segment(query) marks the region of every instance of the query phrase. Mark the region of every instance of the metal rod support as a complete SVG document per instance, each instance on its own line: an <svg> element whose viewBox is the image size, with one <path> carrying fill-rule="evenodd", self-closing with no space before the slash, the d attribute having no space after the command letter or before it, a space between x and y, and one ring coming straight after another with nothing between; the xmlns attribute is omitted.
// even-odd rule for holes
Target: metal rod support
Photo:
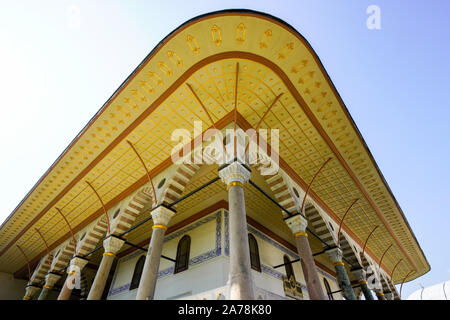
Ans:
<svg viewBox="0 0 450 320"><path fill-rule="evenodd" d="M341 229L345 218L349 212L352 207L359 199L358 198L354 200L350 205L343 216L339 225L339 227L337 235L337 245L340 246L340 241Z"/></svg>
<svg viewBox="0 0 450 320"><path fill-rule="evenodd" d="M293 260L287 263L285 263L275 266L271 267L275 269L286 265L292 264L301 260L302 259L297 259ZM313 257L321 254L325 253L326 250L322 250L322 251L312 254Z"/></svg>
<svg viewBox="0 0 450 320"><path fill-rule="evenodd" d="M291 213L286 209L282 206L275 200L271 197L264 191L251 180L249 180L249 183L259 191L265 196L272 202L290 216L292 216L292 213Z"/></svg>
<svg viewBox="0 0 450 320"><path fill-rule="evenodd" d="M102 206L104 213L106 217L106 221L107 225L108 235L110 232L110 223L108 214L104 204L103 201L98 193L91 183L89 181L85 181L88 185L94 192L99 200Z"/></svg>
<svg viewBox="0 0 450 320"><path fill-rule="evenodd" d="M152 188L152 191L154 199L153 200L155 204L157 203L157 199L155 189L149 172L147 166L146 166L144 161L130 140L126 140L134 152L137 156L145 170L147 177Z"/></svg>
<svg viewBox="0 0 450 320"><path fill-rule="evenodd" d="M315 174L312 179L308 186L303 199L301 208L301 212L304 213L304 211L306 200L308 193L310 190L315 179L321 171L325 166L332 158L330 157L324 162Z"/></svg>
<svg viewBox="0 0 450 320"><path fill-rule="evenodd" d="M189 197L201 190L205 188L215 182L221 179L219 178L221 177L216 177L203 185L192 191L191 192L167 205L170 208L175 205Z"/></svg>

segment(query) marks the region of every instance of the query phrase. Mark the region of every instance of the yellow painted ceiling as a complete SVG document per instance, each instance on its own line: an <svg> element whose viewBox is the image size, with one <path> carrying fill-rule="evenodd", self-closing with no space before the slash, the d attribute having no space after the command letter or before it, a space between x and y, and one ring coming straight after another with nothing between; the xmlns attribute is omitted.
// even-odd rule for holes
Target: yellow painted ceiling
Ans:
<svg viewBox="0 0 450 320"><path fill-rule="evenodd" d="M239 63L237 94L238 112L253 128L277 94L284 93L262 123L262 128L276 128L280 130L280 155L293 175L308 184L325 159L332 158L313 184L312 190L340 220L349 204L356 198L360 198L345 220L345 224L362 243L376 224L380 226L368 245L378 260L389 245L393 244L382 262L390 271L399 259L403 259L393 280L398 282L412 269L418 269L407 279L413 279L429 270L429 265L402 213L338 95L313 51L301 36L284 24L266 16L247 12L231 12L214 14L193 20L178 29L164 40L146 59L105 105L20 204L0 229L0 271L14 272L25 265L25 259L15 245L20 245L31 260L43 253L46 248L34 228L39 229L50 246L57 244L68 236L69 229L55 208L60 208L76 231L101 213L100 203L85 181L92 183L108 207L134 190L145 181L145 172L126 140L132 141L150 169L157 173L166 167L172 150L176 143L170 140L171 132L177 128L186 128L192 132L194 120L202 120L204 130L211 125L206 114L185 84L192 85L216 123L233 111L236 87L236 64ZM136 240L141 237L136 230Z"/></svg>

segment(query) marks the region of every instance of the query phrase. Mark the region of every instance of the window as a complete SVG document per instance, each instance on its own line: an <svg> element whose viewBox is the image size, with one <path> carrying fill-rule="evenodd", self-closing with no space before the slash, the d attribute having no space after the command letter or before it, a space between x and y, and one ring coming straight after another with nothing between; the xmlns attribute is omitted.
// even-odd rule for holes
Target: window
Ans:
<svg viewBox="0 0 450 320"><path fill-rule="evenodd" d="M138 260L135 266L132 279L129 290L134 290L132 289L138 288L141 277L142 274L145 261L145 257L143 254Z"/></svg>
<svg viewBox="0 0 450 320"><path fill-rule="evenodd" d="M295 275L294 273L292 264L288 256L286 255L284 255L283 260L284 258L285 269L287 278L290 279L293 277L295 281Z"/></svg>
<svg viewBox="0 0 450 320"><path fill-rule="evenodd" d="M189 261L190 247L191 239L188 235L184 235L181 239L178 244L176 258L174 273L178 273L188 269Z"/></svg>
<svg viewBox="0 0 450 320"><path fill-rule="evenodd" d="M252 234L249 234L248 237L250 253L251 268L259 272L261 272L261 267L260 262L259 251L257 242L255 238Z"/></svg>
<svg viewBox="0 0 450 320"><path fill-rule="evenodd" d="M323 281L324 279L324 284L326 289L329 300L334 300L333 294L332 293L331 288L327 280L324 277Z"/></svg>

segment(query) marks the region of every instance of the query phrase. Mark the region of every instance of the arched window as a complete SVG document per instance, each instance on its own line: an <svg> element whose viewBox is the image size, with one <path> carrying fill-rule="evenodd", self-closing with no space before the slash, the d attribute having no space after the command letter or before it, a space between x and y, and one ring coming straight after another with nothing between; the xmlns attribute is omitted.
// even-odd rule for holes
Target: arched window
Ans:
<svg viewBox="0 0 450 320"><path fill-rule="evenodd" d="M295 275L293 269L292 264L288 256L286 255L284 255L283 260L284 258L285 269L287 278L290 280L292 275L295 280Z"/></svg>
<svg viewBox="0 0 450 320"><path fill-rule="evenodd" d="M142 274L145 261L145 256L141 256L138 260L135 266L129 290L134 290L132 289L138 288L141 277Z"/></svg>
<svg viewBox="0 0 450 320"><path fill-rule="evenodd" d="M181 239L178 244L176 258L174 273L178 273L188 269L189 261L190 247L191 239L188 235L184 235Z"/></svg>
<svg viewBox="0 0 450 320"><path fill-rule="evenodd" d="M261 266L260 262L259 251L257 242L255 238L252 234L248 234L248 238L249 244L250 254L251 268L259 272L261 272Z"/></svg>
<svg viewBox="0 0 450 320"><path fill-rule="evenodd" d="M322 279L324 280L324 284L326 289L329 300L334 300L333 294L332 293L331 288L326 278Z"/></svg>

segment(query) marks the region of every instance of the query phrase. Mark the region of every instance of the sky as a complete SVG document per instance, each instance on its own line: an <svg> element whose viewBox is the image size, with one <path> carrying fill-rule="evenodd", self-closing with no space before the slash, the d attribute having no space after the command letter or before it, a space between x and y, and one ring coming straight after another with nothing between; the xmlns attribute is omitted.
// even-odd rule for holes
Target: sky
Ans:
<svg viewBox="0 0 450 320"><path fill-rule="evenodd" d="M305 1L193 1L78 1L74 0L8 1L0 0L0 106L1 114L0 137L0 222L4 221L38 180L104 103L162 38L186 21L198 15L222 9L243 8L265 12L280 18L291 25L305 37L318 55L352 116L409 222L431 266L429 273L403 286L403 298L407 297L421 286L430 286L450 279L450 258L447 246L450 242L450 107L449 103L450 45L450 1L313 0ZM366 22L370 15L366 10L372 4L380 9L380 29L369 29Z"/></svg>

